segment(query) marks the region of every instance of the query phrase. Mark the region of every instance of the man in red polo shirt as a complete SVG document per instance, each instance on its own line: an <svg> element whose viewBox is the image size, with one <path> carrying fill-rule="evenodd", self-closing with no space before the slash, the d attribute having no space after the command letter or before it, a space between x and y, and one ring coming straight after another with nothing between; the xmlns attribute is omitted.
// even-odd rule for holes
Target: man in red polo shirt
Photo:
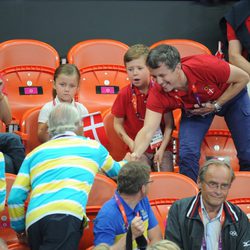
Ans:
<svg viewBox="0 0 250 250"><path fill-rule="evenodd" d="M180 124L179 141L180 139L179 164L181 173L186 175L196 181L199 167L200 149L202 141L211 124L215 114L223 116L231 132L238 154L240 166L240 170L250 170L250 101L245 87L249 79L248 74L242 70L222 60L210 55L199 55L187 57L180 60L180 55L175 47L167 45L160 45L151 50L147 59L147 64L153 77L157 82L149 94L145 119L144 126L137 135L135 142L134 151L132 155L135 161L139 157L148 145L150 140L159 124L163 113L178 108L182 108L182 116Z"/></svg>
<svg viewBox="0 0 250 250"><path fill-rule="evenodd" d="M114 127L117 133L126 144L132 153L134 146L134 139L139 131L143 126L145 116L146 106L149 91L150 91L153 85L150 79L150 73L146 65L146 59L150 50L144 45L138 44L130 47L124 56L124 62L131 84L122 89L119 93L112 107L112 112L115 116L114 121ZM156 137L159 137L164 130L163 140L157 152L149 147L145 149L142 153L140 160L152 167L157 163L161 171L173 171L173 160L172 153L170 150L171 146L167 147L170 141L173 127L173 121L172 112L164 113L164 120L161 124L161 131L159 129Z"/></svg>
<svg viewBox="0 0 250 250"><path fill-rule="evenodd" d="M228 44L228 50L229 62L234 65L246 71L250 76L250 61L249 63L250 55L250 0L242 0L242 1L235 3L227 14L221 19L220 24L223 34L225 39Z"/></svg>

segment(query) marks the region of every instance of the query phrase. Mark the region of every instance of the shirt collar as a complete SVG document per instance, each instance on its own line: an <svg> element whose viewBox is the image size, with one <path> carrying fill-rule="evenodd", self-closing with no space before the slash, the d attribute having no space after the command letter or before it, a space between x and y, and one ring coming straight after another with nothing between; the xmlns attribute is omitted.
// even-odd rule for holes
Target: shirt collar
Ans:
<svg viewBox="0 0 250 250"><path fill-rule="evenodd" d="M77 136L76 135L74 132L70 131L67 131L61 134L55 135L55 136L51 138L51 140L56 139L63 137L73 136Z"/></svg>

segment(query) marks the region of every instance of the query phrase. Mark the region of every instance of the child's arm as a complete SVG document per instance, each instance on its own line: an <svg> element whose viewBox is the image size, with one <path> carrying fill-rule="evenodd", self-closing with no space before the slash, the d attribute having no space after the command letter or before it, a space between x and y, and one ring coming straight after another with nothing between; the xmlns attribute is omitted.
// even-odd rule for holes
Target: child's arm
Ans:
<svg viewBox="0 0 250 250"><path fill-rule="evenodd" d="M39 122L38 125L38 138L41 143L43 143L49 140L48 126L47 123L43 123Z"/></svg>

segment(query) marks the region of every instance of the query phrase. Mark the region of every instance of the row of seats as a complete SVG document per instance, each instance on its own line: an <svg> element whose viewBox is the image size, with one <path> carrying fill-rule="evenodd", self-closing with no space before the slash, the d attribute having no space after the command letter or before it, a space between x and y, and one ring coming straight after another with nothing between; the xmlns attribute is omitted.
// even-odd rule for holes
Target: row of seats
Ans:
<svg viewBox="0 0 250 250"><path fill-rule="evenodd" d="M163 234L164 232L168 212L173 202L179 199L196 195L199 191L197 185L189 178L183 175L176 173L170 173L152 172L150 175L150 179L154 181L150 185L148 196L150 203L158 221ZM85 229L84 234L80 243L79 249L86 249L93 244L93 226L94 220L99 210L104 203L106 201L112 197L118 185L111 179L101 174L97 174L93 186L89 195L86 211L89 219L89 227ZM246 213L250 219L250 189L246 188L250 181L250 172L237 172L236 177L229 191L228 200L240 206ZM9 217L7 208L7 204L5 210L0 215L0 237L7 241L7 243L15 246L24 247L17 244L17 239L15 233L10 227ZM11 174L6 174L7 186L7 197L16 176ZM25 247L20 249L26 249Z"/></svg>
<svg viewBox="0 0 250 250"><path fill-rule="evenodd" d="M19 39L6 41L0 44L0 72L6 83L6 88L13 113L13 117L19 122L24 112L32 107L41 106L52 99L53 76L55 69L60 65L60 58L58 52L50 45L40 41L34 40ZM119 89L123 87L129 83L123 61L123 57L129 46L119 41L104 39L94 39L80 42L73 46L69 51L67 55L68 62L76 65L79 69L81 73L80 88L77 99L87 107L90 112L103 111L111 107ZM195 54L211 54L208 48L198 42L182 39L161 41L151 45L151 49L162 42L176 46L179 50L182 57Z"/></svg>
<svg viewBox="0 0 250 250"><path fill-rule="evenodd" d="M28 40L21 39L17 40L10 40L0 44L0 73L3 77L6 83L6 87L13 116L20 128L20 134L26 145L26 153L38 145L36 133L36 121L32 118L37 117L40 107L52 99L53 76L55 69L60 65L60 60L58 52L51 45L35 40ZM104 39L94 39L80 42L73 46L69 51L67 55L68 62L76 64L81 73L80 89L76 99L87 107L90 113L100 111L104 119L106 115L107 124L106 131L110 139L110 132L117 143L104 143L108 148L115 159L120 159L124 156L126 148L119 138L113 132L113 128L111 122L113 118L109 113L111 107L119 89L129 83L123 62L123 57L128 48L127 45L119 41ZM235 170L239 170L239 166L235 148L231 136L223 119L216 119L211 128L206 136L202 146L200 164L202 164L208 159L212 157L218 156L229 161ZM149 47L153 48L162 43L173 45L180 51L181 57L198 54L211 54L210 50L205 46L195 41L183 39L171 39L157 42ZM173 135L176 140L176 154L178 162L178 133L180 116L180 112L177 111L175 116L176 130ZM29 119L33 119L33 123L31 127L27 124ZM0 125L0 129L4 132L5 127ZM113 145L119 145L118 148Z"/></svg>

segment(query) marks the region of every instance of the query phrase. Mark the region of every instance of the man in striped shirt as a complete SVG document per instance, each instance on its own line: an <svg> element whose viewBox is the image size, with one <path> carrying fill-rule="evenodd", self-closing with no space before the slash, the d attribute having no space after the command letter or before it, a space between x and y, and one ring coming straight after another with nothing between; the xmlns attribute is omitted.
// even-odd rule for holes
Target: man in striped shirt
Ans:
<svg viewBox="0 0 250 250"><path fill-rule="evenodd" d="M49 117L48 124L51 140L41 145L28 154L23 163L11 190L8 202L11 221L11 227L16 231L18 236L22 241L26 229L29 244L32 250L45 249L76 250L82 235L83 228L86 224L86 218L85 209L89 193L94 180L95 175L100 169L110 176L116 176L125 161L119 162L114 161L106 149L99 142L80 136L81 119L75 107L65 104L60 104L54 108ZM30 200L27 209L26 216L24 203L28 196L30 191Z"/></svg>

